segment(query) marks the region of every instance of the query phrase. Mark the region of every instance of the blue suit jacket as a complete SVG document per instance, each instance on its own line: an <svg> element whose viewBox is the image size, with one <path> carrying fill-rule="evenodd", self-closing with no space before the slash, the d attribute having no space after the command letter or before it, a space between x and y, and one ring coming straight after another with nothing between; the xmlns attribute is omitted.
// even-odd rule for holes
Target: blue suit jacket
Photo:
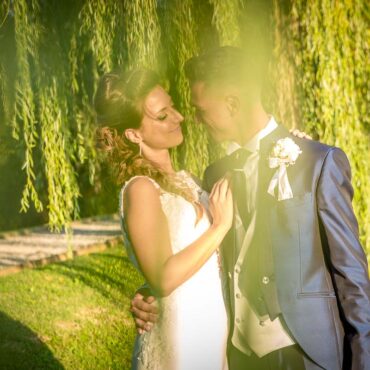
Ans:
<svg viewBox="0 0 370 370"><path fill-rule="evenodd" d="M255 234L261 234L273 268L273 278L276 285L277 297L284 320L296 341L310 358L320 366L329 370L350 369L355 370L370 369L370 287L366 257L358 236L358 226L351 204L353 196L350 166L346 156L342 150L316 142L291 136L285 128L281 126L261 141L259 168L259 180L256 209L257 217ZM280 202L267 193L268 184L276 170L268 168L268 155L273 145L277 140L289 136L300 146L302 153L293 166L288 167L288 175L294 198ZM213 184L230 169L228 156L207 167L204 178L204 188L209 191ZM232 229L223 241L224 280L228 281L228 273L233 271L234 258L229 244L233 242Z"/></svg>

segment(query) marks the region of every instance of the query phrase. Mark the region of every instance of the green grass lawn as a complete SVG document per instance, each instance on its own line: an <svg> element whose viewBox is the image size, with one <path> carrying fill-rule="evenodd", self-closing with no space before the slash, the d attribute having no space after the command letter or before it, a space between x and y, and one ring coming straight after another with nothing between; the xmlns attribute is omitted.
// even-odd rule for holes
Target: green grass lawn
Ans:
<svg viewBox="0 0 370 370"><path fill-rule="evenodd" d="M136 289L142 282L138 274L129 261L121 245L103 252L77 258L71 261L52 264L33 270L26 270L10 276L0 278L0 369L129 369L132 347L135 333L132 319L128 310L130 299Z"/></svg>

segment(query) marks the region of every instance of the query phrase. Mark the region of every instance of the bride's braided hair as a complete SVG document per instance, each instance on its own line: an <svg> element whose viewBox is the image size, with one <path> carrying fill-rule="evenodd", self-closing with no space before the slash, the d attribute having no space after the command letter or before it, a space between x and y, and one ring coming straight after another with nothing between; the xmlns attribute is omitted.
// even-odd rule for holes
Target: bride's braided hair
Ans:
<svg viewBox="0 0 370 370"><path fill-rule="evenodd" d="M124 131L129 128L139 129L143 116L143 103L145 98L154 87L160 84L160 79L155 72L144 69L138 69L124 73L107 73L101 77L94 99L94 104L98 123L97 134L98 148L103 151L108 162L114 179L117 185L121 186L132 177L140 175L148 176L156 181L164 190L181 196L193 204L197 201L189 187L179 179L166 173L153 163L141 156L139 146L126 138Z"/></svg>

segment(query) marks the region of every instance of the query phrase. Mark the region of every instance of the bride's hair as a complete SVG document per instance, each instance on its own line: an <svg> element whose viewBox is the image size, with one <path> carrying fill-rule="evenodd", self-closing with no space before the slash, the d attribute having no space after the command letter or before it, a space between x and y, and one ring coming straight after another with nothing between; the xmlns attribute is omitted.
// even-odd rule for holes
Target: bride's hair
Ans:
<svg viewBox="0 0 370 370"><path fill-rule="evenodd" d="M143 118L143 103L146 97L152 89L161 83L159 77L155 72L145 69L138 69L127 72L109 73L102 76L99 82L94 101L98 126L97 131L97 140L98 148L103 151L108 162L114 179L119 187L132 177L140 175L148 176L156 181L166 191L179 195L194 204L196 200L188 185L179 179L166 173L153 163L141 155L139 145L132 142L125 137L124 132L127 128L139 129Z"/></svg>

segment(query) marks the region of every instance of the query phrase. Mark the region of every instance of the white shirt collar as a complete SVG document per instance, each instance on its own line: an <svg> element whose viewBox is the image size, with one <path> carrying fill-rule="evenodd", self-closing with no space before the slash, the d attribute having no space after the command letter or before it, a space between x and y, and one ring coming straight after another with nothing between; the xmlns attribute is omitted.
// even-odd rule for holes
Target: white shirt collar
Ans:
<svg viewBox="0 0 370 370"><path fill-rule="evenodd" d="M259 150L261 140L268 135L278 127L278 125L275 120L271 115L271 117L269 121L265 127L256 133L243 147L248 150L252 152L255 152ZM238 143L234 142L230 142L228 146L226 151L228 155L232 153L241 147Z"/></svg>

